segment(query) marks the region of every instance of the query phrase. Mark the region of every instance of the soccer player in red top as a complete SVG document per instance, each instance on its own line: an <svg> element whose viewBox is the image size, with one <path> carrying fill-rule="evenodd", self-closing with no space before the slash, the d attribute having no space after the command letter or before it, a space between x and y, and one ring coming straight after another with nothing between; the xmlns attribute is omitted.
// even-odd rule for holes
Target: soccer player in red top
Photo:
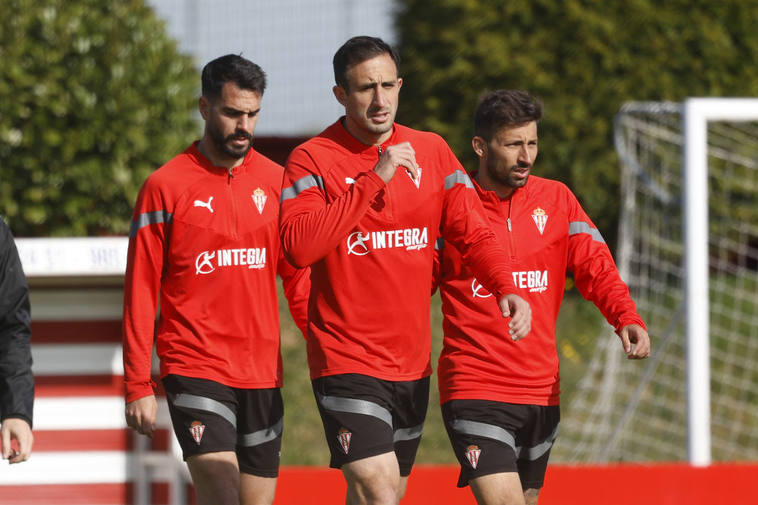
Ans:
<svg viewBox="0 0 758 505"><path fill-rule="evenodd" d="M282 257L278 223L283 168L252 149L253 132L258 119L266 76L257 65L237 55L226 55L209 62L202 71L202 95L198 105L206 127L202 138L148 177L139 194L131 226L125 286L123 341L127 424L143 435L153 436L157 405L151 380L151 358L154 339L172 422L195 486L199 504L270 504L273 500L279 464L283 413L281 393L282 370L276 276L280 274L293 317L301 330L305 330L308 284L308 269L295 269Z"/></svg>
<svg viewBox="0 0 758 505"><path fill-rule="evenodd" d="M335 97L345 109L345 115L313 139L294 149L286 165L281 204L281 234L286 256L297 266L311 266L307 349L313 387L331 455L331 467L340 468L347 482L347 504L396 504L402 497L418 446L428 403L431 340L429 312L435 242L440 234L461 250L464 258L491 292L496 294L505 335L517 340L529 332L531 314L528 304L514 294L510 264L487 223L471 181L445 142L435 134L413 130L394 122L402 80L398 77L397 54L383 40L370 37L353 37L334 54Z"/></svg>
<svg viewBox="0 0 758 505"><path fill-rule="evenodd" d="M559 420L559 367L555 341L555 327L568 271L572 273L581 295L594 302L617 332L629 359L646 358L650 351L650 338L600 233L582 209L573 193L563 183L529 175L538 152L537 124L542 115L542 104L524 91L500 90L486 94L475 112L475 135L471 143L480 160L478 172L471 176L495 234L514 263L513 280L519 294L530 303L534 315L530 336L517 342L502 337L503 324L494 300L475 274L462 263L459 251L446 241L442 246L439 285L442 301L444 339L438 369L443 418L461 469L459 487L469 484L479 505L536 505Z"/></svg>

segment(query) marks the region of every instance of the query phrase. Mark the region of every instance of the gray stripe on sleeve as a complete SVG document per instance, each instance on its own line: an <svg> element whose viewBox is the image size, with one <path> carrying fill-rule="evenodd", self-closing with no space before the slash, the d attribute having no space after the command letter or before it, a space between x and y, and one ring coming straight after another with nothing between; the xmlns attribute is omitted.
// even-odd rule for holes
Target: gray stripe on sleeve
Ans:
<svg viewBox="0 0 758 505"><path fill-rule="evenodd" d="M605 243L605 242L599 230L590 227L590 226L587 222L579 221L569 222L569 235L582 234L589 234L593 240L598 242Z"/></svg>
<svg viewBox="0 0 758 505"><path fill-rule="evenodd" d="M385 408L373 402L356 399L331 396L326 396L318 395L318 402L324 409L334 411L367 415L375 417L383 421L392 427L392 417L389 411Z"/></svg>
<svg viewBox="0 0 758 505"><path fill-rule="evenodd" d="M209 398L190 394L182 393L177 395L174 401L174 405L180 407L196 409L214 413L222 417L232 424L236 429L236 416L227 406L217 401Z"/></svg>
<svg viewBox="0 0 758 505"><path fill-rule="evenodd" d="M169 224L172 220L173 214L163 210L148 212L140 214L137 219L131 222L129 238L133 238L142 227L153 224L164 223Z"/></svg>
<svg viewBox="0 0 758 505"><path fill-rule="evenodd" d="M319 187L323 192L324 188L323 178L319 176L309 175L296 181L293 185L283 189L281 195L280 202L296 197L303 191L315 187Z"/></svg>
<svg viewBox="0 0 758 505"><path fill-rule="evenodd" d="M468 188L473 189L473 184L470 179L468 175L464 172L460 170L456 170L455 172L445 177L444 184L444 189L447 190L452 188L456 184L464 184Z"/></svg>

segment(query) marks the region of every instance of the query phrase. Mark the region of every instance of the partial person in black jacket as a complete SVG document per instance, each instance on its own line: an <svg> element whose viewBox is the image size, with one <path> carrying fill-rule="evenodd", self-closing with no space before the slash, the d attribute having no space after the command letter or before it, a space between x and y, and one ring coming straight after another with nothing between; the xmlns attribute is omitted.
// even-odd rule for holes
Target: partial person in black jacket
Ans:
<svg viewBox="0 0 758 505"><path fill-rule="evenodd" d="M31 369L32 361L30 345L30 307L28 286L13 237L5 222L0 218L0 445L3 459L8 459L11 464L25 461L29 458L33 445L32 425L34 392L34 382Z"/></svg>

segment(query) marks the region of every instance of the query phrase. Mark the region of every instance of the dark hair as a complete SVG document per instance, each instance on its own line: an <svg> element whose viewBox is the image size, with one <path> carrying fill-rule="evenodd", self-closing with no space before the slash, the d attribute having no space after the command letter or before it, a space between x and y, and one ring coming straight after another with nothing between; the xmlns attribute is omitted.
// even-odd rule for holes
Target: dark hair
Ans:
<svg viewBox="0 0 758 505"><path fill-rule="evenodd" d="M537 121L541 118L543 105L540 99L523 90L505 90L501 89L485 93L481 99L474 115L474 125L475 135L481 137L489 143L496 131L503 127L519 126L533 121Z"/></svg>
<svg viewBox="0 0 758 505"><path fill-rule="evenodd" d="M348 91L347 73L350 68L355 65L380 55L385 54L389 54L398 69L400 58L396 51L388 44L379 38L367 36L356 36L345 42L336 52L333 59L333 65L335 81L337 85Z"/></svg>
<svg viewBox="0 0 758 505"><path fill-rule="evenodd" d="M266 86L266 76L263 70L256 64L239 55L230 54L216 58L206 64L202 71L202 95L210 100L214 100L220 97L223 85L228 82L234 82L239 88L256 92L262 95Z"/></svg>

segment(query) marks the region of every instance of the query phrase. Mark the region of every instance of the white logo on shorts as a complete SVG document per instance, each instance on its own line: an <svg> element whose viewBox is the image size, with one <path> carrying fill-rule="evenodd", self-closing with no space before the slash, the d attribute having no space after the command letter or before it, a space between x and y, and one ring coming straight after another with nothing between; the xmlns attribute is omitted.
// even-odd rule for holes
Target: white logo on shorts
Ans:
<svg viewBox="0 0 758 505"><path fill-rule="evenodd" d="M345 428L341 428L338 432L338 440L345 454L348 454L352 433Z"/></svg>
<svg viewBox="0 0 758 505"><path fill-rule="evenodd" d="M476 469L478 464L479 458L481 453L481 449L475 445L469 445L466 450L466 457L470 464L471 464L472 468Z"/></svg>
<svg viewBox="0 0 758 505"><path fill-rule="evenodd" d="M206 426L199 421L193 421L190 426L189 430L191 434L197 445L200 445L203 434Z"/></svg>

